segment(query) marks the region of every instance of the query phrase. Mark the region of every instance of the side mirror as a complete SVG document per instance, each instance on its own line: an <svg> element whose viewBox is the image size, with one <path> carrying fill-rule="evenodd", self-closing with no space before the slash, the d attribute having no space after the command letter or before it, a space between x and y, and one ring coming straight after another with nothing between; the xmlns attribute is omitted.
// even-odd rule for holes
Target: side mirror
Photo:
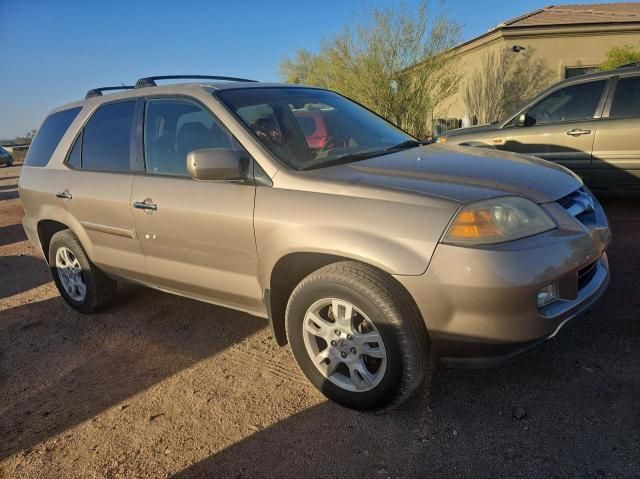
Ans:
<svg viewBox="0 0 640 479"><path fill-rule="evenodd" d="M204 149L193 150L188 153L186 160L188 173L193 178L199 180L213 180L222 181L226 180L237 179L241 177L241 166L237 151L229 149L208 148Z"/></svg>
<svg viewBox="0 0 640 479"><path fill-rule="evenodd" d="M534 118L530 116L525 113L523 113L519 115L517 122L517 126L531 126L535 125L536 121L535 118Z"/></svg>

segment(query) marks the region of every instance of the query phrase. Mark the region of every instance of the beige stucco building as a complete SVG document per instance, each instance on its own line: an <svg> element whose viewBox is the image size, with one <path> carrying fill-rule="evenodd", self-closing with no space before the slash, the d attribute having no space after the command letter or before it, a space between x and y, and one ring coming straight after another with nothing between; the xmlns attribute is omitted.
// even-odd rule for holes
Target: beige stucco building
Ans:
<svg viewBox="0 0 640 479"><path fill-rule="evenodd" d="M509 63L505 79L505 109L515 108L517 103L530 98L551 84L568 77L583 73L603 63L607 52L612 47L630 45L640 49L640 3L610 3L606 4L548 6L504 22L482 35L459 45L453 49L462 77L457 93L440 105L434 113L434 120L441 122L445 119L461 119L469 109L464 99L466 88L475 72L482 71L493 51L494 61L499 54Z"/></svg>

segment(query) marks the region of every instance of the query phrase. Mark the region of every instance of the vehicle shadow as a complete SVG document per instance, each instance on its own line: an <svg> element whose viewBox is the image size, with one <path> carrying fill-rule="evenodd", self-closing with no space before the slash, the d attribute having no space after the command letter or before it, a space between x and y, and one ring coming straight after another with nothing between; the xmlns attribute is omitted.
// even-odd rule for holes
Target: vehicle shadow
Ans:
<svg viewBox="0 0 640 479"><path fill-rule="evenodd" d="M0 202L15 199L19 197L19 193L17 189L16 189L12 191L0 192Z"/></svg>
<svg viewBox="0 0 640 479"><path fill-rule="evenodd" d="M569 154L575 159L560 162L580 175L586 185L595 191L602 190L607 191L613 184L615 190L627 191L632 193L640 191L640 174L635 175L630 171L619 168L613 164L601 158L597 154L591 155L580 150L574 148L552 144L540 143L530 143L524 144L514 140L508 140L500 149L506 151L542 157L547 157L551 158ZM581 162L583 166L578 166Z"/></svg>
<svg viewBox="0 0 640 479"><path fill-rule="evenodd" d="M637 243L640 227L636 200L628 197L614 198L602 197L601 201L609 214L614 234L614 241L609 251L613 274L610 289L597 306L565 329L556 337L513 364L498 369L480 370L450 370L431 367L424 388L398 410L379 415L348 410L329 402L324 402L275 424L200 461L173 475L173 479L208 477L546 477L636 476L640 454L640 409L640 356L636 353L640 347L640 299L635 288L628 287L640 271L640 248Z"/></svg>
<svg viewBox="0 0 640 479"><path fill-rule="evenodd" d="M34 446L86 420L205 358L210 357L266 326L263 319L140 287L125 285L119 296L118 304L96 315L87 316L72 312L60 297L53 298L0 311L0 340L0 388L3 397L0 418L0 459Z"/></svg>
<svg viewBox="0 0 640 479"><path fill-rule="evenodd" d="M28 255L22 255L20 256L0 256L0 299L35 288L51 281L51 278L47 264L41 258ZM4 236L0 242L4 242Z"/></svg>
<svg viewBox="0 0 640 479"><path fill-rule="evenodd" d="M9 224L11 225L0 226L0 247L11 244L26 240L27 238L22 225L18 224Z"/></svg>

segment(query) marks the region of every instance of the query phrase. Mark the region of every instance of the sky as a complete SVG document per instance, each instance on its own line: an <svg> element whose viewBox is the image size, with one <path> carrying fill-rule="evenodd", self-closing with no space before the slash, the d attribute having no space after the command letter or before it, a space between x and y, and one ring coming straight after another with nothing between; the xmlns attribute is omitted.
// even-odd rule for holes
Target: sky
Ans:
<svg viewBox="0 0 640 479"><path fill-rule="evenodd" d="M62 104L81 99L89 88L134 83L138 77L167 74L212 74L243 77L265 81L279 81L278 66L284 56L293 55L297 49L304 48L315 51L323 37L330 37L355 19L364 6L386 7L397 3L392 0L199 0L161 1L111 0L107 2L88 0L0 0L0 139L10 139L39 127L48 111ZM462 41L471 39L503 21L549 4L551 0L432 0L431 6L444 11L462 26ZM589 0L577 0L572 3L597 3ZM416 0L406 0L408 6L416 5Z"/></svg>

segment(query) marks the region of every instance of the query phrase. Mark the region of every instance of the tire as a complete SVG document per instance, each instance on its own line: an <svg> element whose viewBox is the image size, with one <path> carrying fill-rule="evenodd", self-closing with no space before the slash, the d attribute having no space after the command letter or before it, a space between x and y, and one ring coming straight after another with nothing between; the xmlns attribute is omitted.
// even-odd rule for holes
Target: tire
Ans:
<svg viewBox="0 0 640 479"><path fill-rule="evenodd" d="M117 286L116 281L110 278L89 260L78 239L72 231L67 229L55 233L51 239L49 247L49 263L54 281L63 299L75 310L84 314L90 314L106 307L112 303L115 298ZM57 257L59 251L62 256L65 252L79 268L78 274L84 283L85 295L70 293L64 286L66 273L70 268L58 268ZM73 292L79 293L79 288Z"/></svg>
<svg viewBox="0 0 640 479"><path fill-rule="evenodd" d="M346 407L359 410L385 409L395 407L407 399L421 383L426 373L429 354L429 341L425 325L411 297L392 277L368 265L350 261L331 264L316 271L304 278L291 294L286 311L286 331L291 350L301 369L314 386L328 398ZM351 341L340 343L340 338L348 339L340 329L349 323L352 330ZM376 341L363 345L361 341L364 333L381 338L382 345ZM356 322L363 332L353 329ZM330 301L331 305L325 310L323 305ZM355 314L349 315L349 303ZM326 325L332 328L336 325L335 330L325 330ZM337 307L338 319L332 313ZM367 374L361 374L363 363ZM372 350L376 357L367 356ZM330 367L336 368L327 376ZM324 363L317 361L324 356Z"/></svg>

